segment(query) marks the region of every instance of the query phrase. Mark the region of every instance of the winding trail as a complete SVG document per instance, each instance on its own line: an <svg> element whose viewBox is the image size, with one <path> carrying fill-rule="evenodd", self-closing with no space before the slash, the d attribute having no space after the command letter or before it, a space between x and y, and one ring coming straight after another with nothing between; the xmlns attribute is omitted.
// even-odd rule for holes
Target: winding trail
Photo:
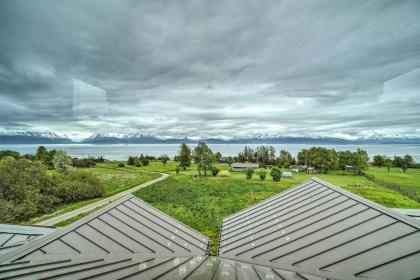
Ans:
<svg viewBox="0 0 420 280"><path fill-rule="evenodd" d="M167 178L169 175L165 173L153 172L149 173L156 173L161 175L161 177L146 182L106 198L102 200L97 201L74 210L66 213L61 214L45 220L35 223L35 225L48 226L53 226L58 223L66 220L76 216L83 213L88 212L95 209L95 208L103 206L120 198L124 196L132 193L138 190L154 184Z"/></svg>

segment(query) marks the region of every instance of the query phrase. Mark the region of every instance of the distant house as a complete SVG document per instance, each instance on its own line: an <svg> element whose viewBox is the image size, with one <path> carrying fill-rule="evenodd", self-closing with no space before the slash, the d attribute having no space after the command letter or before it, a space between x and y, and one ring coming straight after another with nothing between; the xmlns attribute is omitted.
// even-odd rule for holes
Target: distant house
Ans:
<svg viewBox="0 0 420 280"><path fill-rule="evenodd" d="M234 162L236 163L232 163L231 167L231 171L235 172L239 172L244 171L248 168L256 169L259 168L259 164L257 163L252 163L246 162L248 163L244 163Z"/></svg>
<svg viewBox="0 0 420 280"><path fill-rule="evenodd" d="M285 178L289 178L293 177L292 172L288 171L286 171L282 173L282 177Z"/></svg>
<svg viewBox="0 0 420 280"><path fill-rule="evenodd" d="M355 170L354 166L349 165L345 165L345 171L347 171L354 172Z"/></svg>
<svg viewBox="0 0 420 280"><path fill-rule="evenodd" d="M318 173L318 170L313 167L307 167L306 172L309 173Z"/></svg>

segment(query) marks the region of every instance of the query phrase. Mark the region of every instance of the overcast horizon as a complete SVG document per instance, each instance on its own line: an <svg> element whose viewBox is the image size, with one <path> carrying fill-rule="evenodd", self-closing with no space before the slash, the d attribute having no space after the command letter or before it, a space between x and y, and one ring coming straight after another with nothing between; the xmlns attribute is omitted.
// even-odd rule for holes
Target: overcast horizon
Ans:
<svg viewBox="0 0 420 280"><path fill-rule="evenodd" d="M420 137L420 7L420 1L248 1L184 1L180 2L154 1L51 1L2 0L0 7L0 133L18 131L54 132L75 139L85 138L95 133L139 133L169 137L249 137L265 135L325 136L349 139L374 135Z"/></svg>

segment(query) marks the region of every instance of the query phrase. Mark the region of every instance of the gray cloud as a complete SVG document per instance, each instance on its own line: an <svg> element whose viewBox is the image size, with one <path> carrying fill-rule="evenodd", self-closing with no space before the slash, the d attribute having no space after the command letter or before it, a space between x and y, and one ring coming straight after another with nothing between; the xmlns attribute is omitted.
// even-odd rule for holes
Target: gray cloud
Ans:
<svg viewBox="0 0 420 280"><path fill-rule="evenodd" d="M371 133L411 135L420 136L420 86L417 79L420 66L420 3L416 1L312 1L308 2L286 1L186 1L178 2L156 1L44 1L4 0L0 2L0 128L8 130L49 130L72 134L95 132L139 132L170 136L244 136L264 134L325 135L366 135ZM104 90L104 96L96 104L87 87L80 100L89 100L84 109L92 108L92 112L75 116L73 83L75 79Z"/></svg>

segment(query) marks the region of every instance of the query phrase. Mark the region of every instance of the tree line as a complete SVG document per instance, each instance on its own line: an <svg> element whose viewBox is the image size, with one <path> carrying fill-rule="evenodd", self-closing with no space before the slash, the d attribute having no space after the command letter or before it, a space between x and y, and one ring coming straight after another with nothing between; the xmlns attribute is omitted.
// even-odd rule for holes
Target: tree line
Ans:
<svg viewBox="0 0 420 280"><path fill-rule="evenodd" d="M402 169L404 173L405 173L408 168L420 168L419 164L416 164L412 156L407 154L403 157L399 156L394 156L394 158L392 159L387 157L383 155L374 155L372 165L376 166L380 168L382 167L386 167L389 173L391 167L397 167Z"/></svg>

